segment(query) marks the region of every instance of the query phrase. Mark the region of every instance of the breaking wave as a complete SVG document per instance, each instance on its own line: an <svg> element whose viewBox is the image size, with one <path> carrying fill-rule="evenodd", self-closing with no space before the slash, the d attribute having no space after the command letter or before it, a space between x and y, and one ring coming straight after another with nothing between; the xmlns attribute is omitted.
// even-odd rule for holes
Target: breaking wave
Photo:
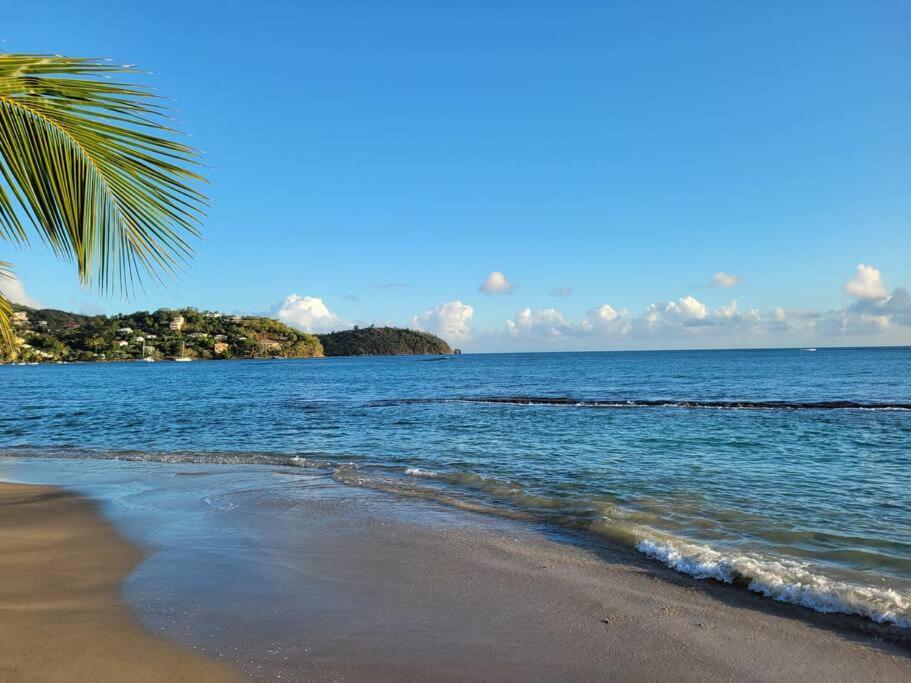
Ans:
<svg viewBox="0 0 911 683"><path fill-rule="evenodd" d="M813 572L805 564L783 560L767 560L743 554L724 554L705 546L675 540L644 538L634 546L642 553L665 564L671 568L699 579L712 579L737 585L776 600L799 605L824 613L858 614L879 623L890 623L903 628L911 628L911 596L891 589L854 585L846 582L834 580Z"/></svg>

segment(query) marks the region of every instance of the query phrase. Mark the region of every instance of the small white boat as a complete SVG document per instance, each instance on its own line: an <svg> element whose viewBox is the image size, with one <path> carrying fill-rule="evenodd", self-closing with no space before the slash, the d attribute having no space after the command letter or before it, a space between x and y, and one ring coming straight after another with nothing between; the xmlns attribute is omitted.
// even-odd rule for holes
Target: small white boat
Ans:
<svg viewBox="0 0 911 683"><path fill-rule="evenodd" d="M145 356L147 357L143 357L141 360L145 362L155 362L155 359L151 357Z"/></svg>
<svg viewBox="0 0 911 683"><path fill-rule="evenodd" d="M183 341L181 344L181 352L180 356L174 358L174 362L189 362L193 360L192 358L185 355L185 345Z"/></svg>

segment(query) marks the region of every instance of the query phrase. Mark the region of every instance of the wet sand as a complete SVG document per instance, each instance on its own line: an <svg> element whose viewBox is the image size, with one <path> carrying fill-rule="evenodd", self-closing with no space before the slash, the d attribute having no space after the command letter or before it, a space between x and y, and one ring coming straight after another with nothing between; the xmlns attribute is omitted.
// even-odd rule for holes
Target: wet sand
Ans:
<svg viewBox="0 0 911 683"><path fill-rule="evenodd" d="M277 571L268 580L273 597L264 599L273 609L267 620L249 622L245 632L225 630L204 645L245 654L235 664L253 676L330 680L592 680L911 681L911 652L905 633L857 618L825 615L766 599L735 587L696 581L627 551L561 535L548 537L545 530L346 487L327 487L264 514L239 504L230 516L257 517L245 526L261 524L271 557L294 569ZM252 611L265 597L258 592L244 608ZM243 665L254 650L262 653L253 665ZM212 619L226 624L229 613Z"/></svg>
<svg viewBox="0 0 911 683"><path fill-rule="evenodd" d="M120 582L142 558L139 552L120 538L89 501L51 487L0 483L0 674L0 681L228 681L238 678L225 667L163 641L142 630L121 599Z"/></svg>
<svg viewBox="0 0 911 683"><path fill-rule="evenodd" d="M631 551L540 527L396 497L282 469L134 465L119 465L118 476L135 476L146 485L120 501L115 516L136 542L158 549L126 582L129 602L149 630L186 645L186 652L147 636L120 603L117 582L139 559L84 500L45 488L4 486L0 506L4 611L19 607L0 627L0 680L185 680L217 680L224 672L188 653L192 648L209 653L250 678L265 680L592 680L911 681L911 651L907 633L853 617L821 614L766 599L735 587L697 581L660 566Z"/></svg>

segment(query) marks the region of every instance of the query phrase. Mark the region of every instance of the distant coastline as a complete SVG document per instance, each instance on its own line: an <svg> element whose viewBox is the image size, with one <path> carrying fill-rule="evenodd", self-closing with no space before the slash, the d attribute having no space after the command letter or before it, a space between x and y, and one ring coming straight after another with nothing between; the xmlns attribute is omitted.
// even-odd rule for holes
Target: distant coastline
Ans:
<svg viewBox="0 0 911 683"><path fill-rule="evenodd" d="M14 306L14 319L17 347L0 362L21 364L56 363L191 360L311 358L339 356L390 355L436 355L457 353L442 339L429 333L403 328L371 326L322 334L305 333L268 317L234 315L188 308L168 309L110 316L100 315L90 316L52 309L34 309L22 306Z"/></svg>

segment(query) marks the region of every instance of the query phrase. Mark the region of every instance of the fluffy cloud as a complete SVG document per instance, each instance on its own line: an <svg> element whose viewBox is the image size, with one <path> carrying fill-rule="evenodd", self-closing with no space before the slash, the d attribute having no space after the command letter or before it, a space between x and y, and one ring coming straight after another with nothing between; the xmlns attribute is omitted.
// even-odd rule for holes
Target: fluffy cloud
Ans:
<svg viewBox="0 0 911 683"><path fill-rule="evenodd" d="M737 300L732 300L729 304L718 308L714 312L715 316L721 319L733 319L738 313ZM782 316L784 312L782 309L777 309L782 311Z"/></svg>
<svg viewBox="0 0 911 683"><path fill-rule="evenodd" d="M514 318L506 321L507 330L510 335L537 338L551 338L558 337L573 331L573 327L561 313L553 308L538 310L533 310L529 308L524 308L518 312Z"/></svg>
<svg viewBox="0 0 911 683"><path fill-rule="evenodd" d="M697 325L707 317L707 306L691 296L686 296L674 301L668 302L664 301L651 304L646 310L643 316L644 321L649 325L654 327L668 324L681 323L689 325Z"/></svg>
<svg viewBox="0 0 911 683"><path fill-rule="evenodd" d="M440 336L448 341L464 341L471 337L471 322L474 312L473 307L458 300L442 304L413 317L411 321L411 328L431 332Z"/></svg>
<svg viewBox="0 0 911 683"><path fill-rule="evenodd" d="M328 332L349 327L348 323L330 311L321 298L309 296L300 296L296 294L291 294L276 308L274 316L280 321L305 332L320 333Z"/></svg>
<svg viewBox="0 0 911 683"><path fill-rule="evenodd" d="M616 320L620 315L613 307L608 304L603 304L603 305L589 310L588 315L590 319L606 324Z"/></svg>
<svg viewBox="0 0 911 683"><path fill-rule="evenodd" d="M562 312L554 308L534 310L530 308L521 309L512 319L506 321L506 331L510 337L523 340L556 343L568 340L589 338L597 336L611 336L622 337L630 331L631 325L625 311L617 311L607 303L589 310L585 319L578 323L574 323L567 319Z"/></svg>
<svg viewBox="0 0 911 683"><path fill-rule="evenodd" d="M885 299L888 295L888 293L879 270L872 266L863 264L859 264L852 279L847 282L844 286L844 291L848 294L859 299Z"/></svg>
<svg viewBox="0 0 911 683"><path fill-rule="evenodd" d="M636 316L606 304L588 310L584 319L576 323L554 308L538 310L523 309L507 322L501 338L524 342L523 346L533 349L536 344L569 349L624 348L712 347L865 343L875 337L882 343L906 344L911 342L911 292L897 287L891 294L878 298L859 298L848 307L824 311L790 310L781 307L766 311L755 308L743 309L733 300L710 311L705 304L690 296L671 301L659 301L648 306Z"/></svg>
<svg viewBox="0 0 911 683"><path fill-rule="evenodd" d="M13 276L8 278L4 277L0 278L0 293L11 302L33 308L42 308L42 303L28 295L21 280Z"/></svg>
<svg viewBox="0 0 911 683"><path fill-rule="evenodd" d="M713 275L712 280L712 285L715 286L725 288L730 288L735 286L740 283L741 278L739 276L720 271Z"/></svg>
<svg viewBox="0 0 911 683"><path fill-rule="evenodd" d="M586 318L578 325L578 332L582 334L592 333L619 337L624 336L630 332L631 326L626 310L618 311L608 304L603 304L587 311Z"/></svg>
<svg viewBox="0 0 911 683"><path fill-rule="evenodd" d="M905 288L896 288L889 294L885 289L881 273L873 267L861 265L846 289L857 298L848 306L826 310L803 310L780 307L767 310L742 307L736 299L712 308L692 296L653 302L635 315L606 303L589 309L581 320L574 320L556 308L533 309L524 307L497 332L476 336L475 341L502 350L529 349L591 350L614 348L725 348L737 347L890 344L911 344L911 293Z"/></svg>
<svg viewBox="0 0 911 683"><path fill-rule="evenodd" d="M562 298L566 298L571 296L573 292L572 287L567 286L552 289L549 293L552 297Z"/></svg>
<svg viewBox="0 0 911 683"><path fill-rule="evenodd" d="M860 323L881 328L889 327L894 324L898 325L911 326L911 295L905 288L895 288L892 293L884 298L876 299L869 298L856 300L849 308L840 311L843 324L849 324L852 317L859 318Z"/></svg>
<svg viewBox="0 0 911 683"><path fill-rule="evenodd" d="M479 287L480 292L493 295L496 294L507 294L513 292L514 286L501 271L492 271L485 280Z"/></svg>

